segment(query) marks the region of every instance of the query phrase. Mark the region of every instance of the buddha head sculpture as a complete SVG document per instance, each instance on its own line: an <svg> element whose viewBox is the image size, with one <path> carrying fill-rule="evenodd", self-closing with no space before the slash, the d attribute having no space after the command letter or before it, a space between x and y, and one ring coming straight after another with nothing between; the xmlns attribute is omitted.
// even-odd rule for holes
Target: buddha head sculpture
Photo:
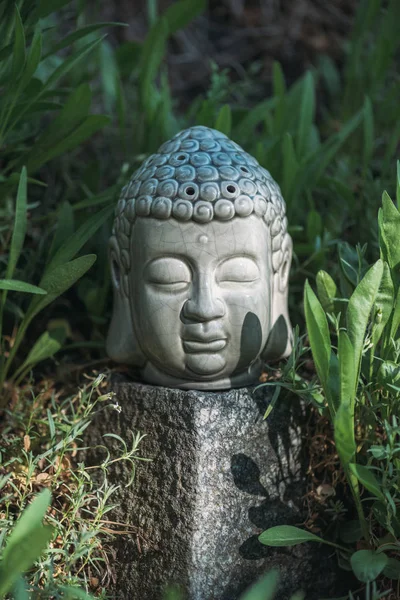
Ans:
<svg viewBox="0 0 400 600"><path fill-rule="evenodd" d="M139 367L143 381L170 387L196 389L220 389L245 386L257 382L263 362L287 356L291 349L291 329L287 305L288 281L292 252L292 242L287 230L285 206L279 187L266 170L237 144L218 131L200 125L183 131L161 146L157 153L147 158L124 189L117 206L113 232L110 242L110 255L114 300L113 315L107 341L107 352L112 359Z"/></svg>

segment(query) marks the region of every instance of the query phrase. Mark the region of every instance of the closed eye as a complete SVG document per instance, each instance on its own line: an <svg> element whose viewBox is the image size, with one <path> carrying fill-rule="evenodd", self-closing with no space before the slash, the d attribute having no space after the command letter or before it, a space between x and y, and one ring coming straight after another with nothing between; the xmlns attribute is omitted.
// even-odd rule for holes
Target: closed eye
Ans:
<svg viewBox="0 0 400 600"><path fill-rule="evenodd" d="M256 281L260 278L260 272L258 266L255 261L247 257L234 257L224 261L218 268L217 277L219 283L250 283Z"/></svg>

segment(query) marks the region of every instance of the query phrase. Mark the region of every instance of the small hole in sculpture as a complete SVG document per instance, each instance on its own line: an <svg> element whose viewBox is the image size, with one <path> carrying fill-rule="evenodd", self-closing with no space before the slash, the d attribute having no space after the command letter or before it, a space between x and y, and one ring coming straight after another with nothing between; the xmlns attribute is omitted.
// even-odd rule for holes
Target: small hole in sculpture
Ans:
<svg viewBox="0 0 400 600"><path fill-rule="evenodd" d="M249 173L248 169L245 167L241 166L240 168L242 172L247 173Z"/></svg>
<svg viewBox="0 0 400 600"><path fill-rule="evenodd" d="M115 259L113 259L111 265L112 275L114 283L116 288L119 288L120 284L120 280L121 276L120 269L119 265Z"/></svg>
<svg viewBox="0 0 400 600"><path fill-rule="evenodd" d="M193 187L190 187L186 188L186 193L189 195L194 195L195 193L195 191Z"/></svg>
<svg viewBox="0 0 400 600"><path fill-rule="evenodd" d="M232 185L228 185L227 187L227 191L231 193L234 193L235 191L235 187Z"/></svg>
<svg viewBox="0 0 400 600"><path fill-rule="evenodd" d="M178 158L178 160L184 160L186 158L185 155L180 155L176 158Z"/></svg>

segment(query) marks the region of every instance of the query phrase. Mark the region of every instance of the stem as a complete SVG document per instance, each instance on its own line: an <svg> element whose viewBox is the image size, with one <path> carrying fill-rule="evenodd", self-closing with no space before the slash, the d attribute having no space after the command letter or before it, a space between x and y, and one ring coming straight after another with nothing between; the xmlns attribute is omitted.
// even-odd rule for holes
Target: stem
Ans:
<svg viewBox="0 0 400 600"><path fill-rule="evenodd" d="M359 493L359 486L358 481L355 475L349 470L347 466L344 466L344 471L352 493L356 508L359 519L362 532L364 539L368 542L370 537L369 532L367 521L366 521Z"/></svg>

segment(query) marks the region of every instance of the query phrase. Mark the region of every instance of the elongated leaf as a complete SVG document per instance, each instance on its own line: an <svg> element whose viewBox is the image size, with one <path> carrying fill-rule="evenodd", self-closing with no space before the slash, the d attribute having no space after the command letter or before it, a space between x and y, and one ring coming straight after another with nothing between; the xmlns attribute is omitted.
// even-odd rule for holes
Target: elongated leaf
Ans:
<svg viewBox="0 0 400 600"><path fill-rule="evenodd" d="M12 237L9 257L6 274L6 279L11 279L16 265L23 247L27 225L27 171L25 167L23 167L21 173L18 188L16 201L15 218L13 233Z"/></svg>
<svg viewBox="0 0 400 600"><path fill-rule="evenodd" d="M127 23L117 22L101 22L83 27L76 30L69 34L64 38L55 44L51 49L44 57L44 59L50 56L55 54L61 50L69 46L78 40L83 38L100 29L107 27L118 26L126 27L129 25Z"/></svg>
<svg viewBox="0 0 400 600"><path fill-rule="evenodd" d="M5 549L0 567L0 597L9 592L22 573L25 572L42 553L48 544L53 534L53 528L50 526L42 526L40 525L29 531L24 538L19 539L18 544L14 543L11 538Z"/></svg>
<svg viewBox="0 0 400 600"><path fill-rule="evenodd" d="M388 263L395 279L395 284L400 283L400 246L399 242L400 236L400 213L386 192L384 192L382 199L382 207L379 211L378 217L380 240L380 245L382 256Z"/></svg>
<svg viewBox="0 0 400 600"><path fill-rule="evenodd" d="M59 265L52 269L46 272L41 281L41 286L48 291L47 295L39 299L35 299L31 304L28 310L27 318L31 319L64 292L68 289L87 272L96 260L96 256L92 254L83 256L76 259L65 264Z"/></svg>
<svg viewBox="0 0 400 600"><path fill-rule="evenodd" d="M4 279L0 279L0 289L4 290L35 294L44 295L47 293L46 290L31 284L22 281L16 280Z"/></svg>
<svg viewBox="0 0 400 600"><path fill-rule="evenodd" d="M226 103L220 110L217 117L216 121L215 128L216 129L228 136L230 135L231 129L232 118L230 106Z"/></svg>
<svg viewBox="0 0 400 600"><path fill-rule="evenodd" d="M383 269L383 273L381 282L376 299L374 307L375 312L374 319L374 326L372 336L372 342L375 348L380 339L386 325L391 315L394 304L394 287L388 263L384 262Z"/></svg>
<svg viewBox="0 0 400 600"><path fill-rule="evenodd" d="M354 431L354 413L350 413L350 409L348 404L344 403L340 405L334 420L334 434L337 451L344 466L348 465L352 459L356 451L356 445Z"/></svg>
<svg viewBox="0 0 400 600"><path fill-rule="evenodd" d="M355 352L352 344L346 331L342 329L339 333L338 347L340 371L340 392L341 404L344 403L348 407L349 413L349 419L354 413L354 405L357 387L357 368Z"/></svg>
<svg viewBox="0 0 400 600"><path fill-rule="evenodd" d="M29 365L34 365L44 360L53 356L64 344L66 336L66 332L64 328L58 328L53 330L44 332L35 343L31 349L20 371L22 371Z"/></svg>
<svg viewBox="0 0 400 600"><path fill-rule="evenodd" d="M338 290L336 285L334 281L330 275L325 271L322 270L318 272L316 279L318 297L320 301L322 306L326 313L335 313L335 304L334 300L338 297Z"/></svg>
<svg viewBox="0 0 400 600"><path fill-rule="evenodd" d="M74 233L74 213L71 205L68 201L64 201L58 211L57 220L57 228L52 243L49 253L49 261L53 255L54 256L56 252L62 245L64 243L72 237Z"/></svg>
<svg viewBox="0 0 400 600"><path fill-rule="evenodd" d="M21 91L25 89L30 82L38 67L40 62L42 49L42 35L39 29L37 29L34 34L28 57L21 79L19 86Z"/></svg>
<svg viewBox="0 0 400 600"><path fill-rule="evenodd" d="M346 314L347 330L349 337L354 349L355 361L357 372L358 373L360 363L364 344L364 339L367 326L373 306L376 300L383 273L383 262L379 259L369 270L359 284L350 298Z"/></svg>
<svg viewBox="0 0 400 600"><path fill-rule="evenodd" d="M400 326L400 287L399 287L392 316L391 315L390 332L390 337L397 340L397 336L398 330Z"/></svg>
<svg viewBox="0 0 400 600"><path fill-rule="evenodd" d="M240 600L274 600L279 580L279 573L276 569L272 570L258 581L248 590L240 598Z"/></svg>
<svg viewBox="0 0 400 600"><path fill-rule="evenodd" d="M384 502L385 501L385 497L382 491L381 486L370 468L358 464L350 463L350 469L354 474L362 485L378 499Z"/></svg>
<svg viewBox="0 0 400 600"><path fill-rule="evenodd" d="M276 100L276 105L274 117L274 134L282 134L286 125L284 121L286 105L285 99L286 89L285 79L282 68L279 62L274 61L273 68L273 93Z"/></svg>
<svg viewBox="0 0 400 600"><path fill-rule="evenodd" d="M280 526L276 526L269 529L260 534L258 538L260 542L264 545L275 547L295 546L296 545L311 541L315 542L324 543L324 540L312 533L293 526L283 525Z"/></svg>
<svg viewBox="0 0 400 600"><path fill-rule="evenodd" d="M293 184L294 184L299 167L299 163L297 159L291 134L287 132L284 136L282 144L283 162L283 178L282 189L284 197L289 201Z"/></svg>
<svg viewBox="0 0 400 600"><path fill-rule="evenodd" d="M46 273L51 270L69 261L79 252L86 242L90 239L113 212L114 211L114 207L110 205L105 207L100 211L85 221L71 237L64 242L52 258L46 269Z"/></svg>
<svg viewBox="0 0 400 600"><path fill-rule="evenodd" d="M18 577L13 587L12 591L14 600L30 600L29 595L27 589L27 585L23 577Z"/></svg>
<svg viewBox="0 0 400 600"><path fill-rule="evenodd" d="M197 16L205 11L207 4L207 0L179 0L179 1L172 3L166 10L163 15L167 23L170 35L183 28L193 20Z"/></svg>
<svg viewBox="0 0 400 600"><path fill-rule="evenodd" d="M314 81L311 72L307 72L304 78L301 104L300 109L296 148L298 156L302 156L307 152L311 129L314 117L315 107L315 94Z"/></svg>
<svg viewBox="0 0 400 600"><path fill-rule="evenodd" d="M329 331L327 319L322 307L311 287L306 280L304 296L304 306L307 330L313 357L317 371L318 376L325 389L328 379L329 365L331 351L331 347Z"/></svg>
<svg viewBox="0 0 400 600"><path fill-rule="evenodd" d="M156 99L152 93L152 83L156 76L165 53L165 49L168 35L168 24L165 18L160 18L152 28L146 39L142 52L139 68L140 91L143 108L151 109L154 105Z"/></svg>
<svg viewBox="0 0 400 600"><path fill-rule="evenodd" d="M63 139L37 156L33 155L27 162L27 168L31 171L35 171L41 166L50 160L73 149L79 145L110 122L110 118L103 115L89 115L79 126Z"/></svg>
<svg viewBox="0 0 400 600"><path fill-rule="evenodd" d="M366 97L364 104L364 137L363 154L364 168L367 169L371 162L373 151L374 139L374 123L372 105L370 98Z"/></svg>
<svg viewBox="0 0 400 600"><path fill-rule="evenodd" d="M12 75L15 82L23 70L25 62L25 38L24 27L22 22L20 13L17 5L15 3L15 18L14 41L13 51L12 68Z"/></svg>
<svg viewBox="0 0 400 600"><path fill-rule="evenodd" d="M374 581L383 570L387 564L388 560L387 556L383 553L379 553L371 550L359 550L352 555L350 560L353 571L359 581L366 583Z"/></svg>

